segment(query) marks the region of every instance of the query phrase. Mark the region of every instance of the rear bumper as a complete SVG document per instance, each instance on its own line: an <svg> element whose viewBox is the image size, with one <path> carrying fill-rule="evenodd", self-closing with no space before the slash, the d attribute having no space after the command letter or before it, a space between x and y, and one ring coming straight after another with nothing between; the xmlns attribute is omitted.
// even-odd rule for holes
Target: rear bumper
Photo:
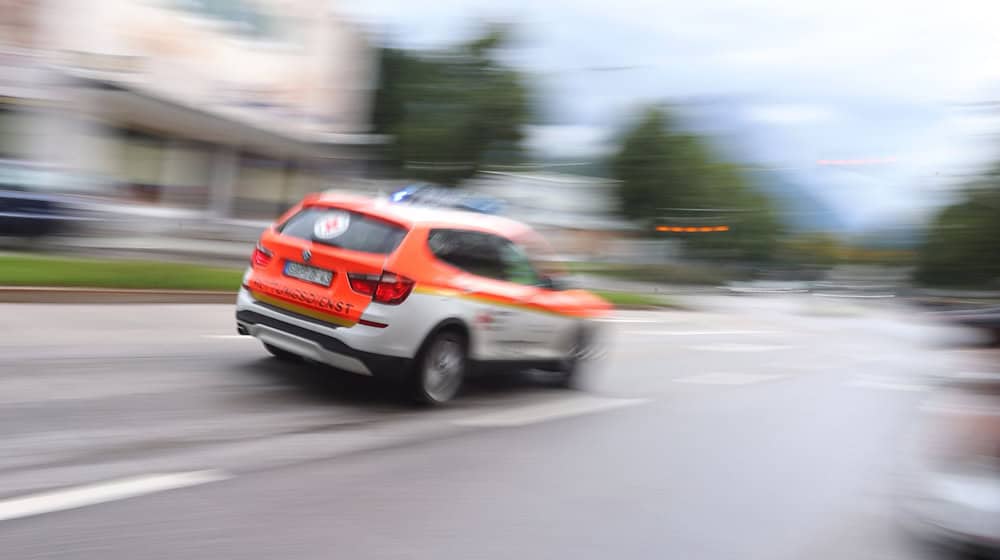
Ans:
<svg viewBox="0 0 1000 560"><path fill-rule="evenodd" d="M246 290L241 290L238 299L236 317L238 331L242 334L253 336L265 343L340 369L354 373L385 378L403 379L413 359L406 357L389 355L363 350L350 344L349 328L321 325L255 301ZM370 328L360 326L355 328Z"/></svg>

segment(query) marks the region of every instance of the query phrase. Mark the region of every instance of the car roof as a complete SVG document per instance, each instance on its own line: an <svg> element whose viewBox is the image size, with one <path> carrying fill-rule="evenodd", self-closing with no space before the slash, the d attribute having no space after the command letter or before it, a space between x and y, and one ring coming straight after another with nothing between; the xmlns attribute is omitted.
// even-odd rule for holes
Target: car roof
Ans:
<svg viewBox="0 0 1000 560"><path fill-rule="evenodd" d="M421 227L429 229L439 228L464 229L486 232L507 237L519 237L534 232L529 226L521 222L500 216L443 208L395 203L387 199L349 193L329 192L305 198L304 204L308 206L325 206L336 207L363 213L405 225L411 228Z"/></svg>

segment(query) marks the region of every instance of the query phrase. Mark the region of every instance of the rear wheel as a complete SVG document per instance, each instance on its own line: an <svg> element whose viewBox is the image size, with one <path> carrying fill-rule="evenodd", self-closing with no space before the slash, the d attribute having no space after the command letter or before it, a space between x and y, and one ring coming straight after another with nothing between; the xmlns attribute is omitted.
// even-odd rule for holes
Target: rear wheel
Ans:
<svg viewBox="0 0 1000 560"><path fill-rule="evenodd" d="M445 330L432 335L425 345L416 362L412 378L414 396L419 403L434 405L442 404L454 398L461 386L468 366L466 337L456 330Z"/></svg>
<svg viewBox="0 0 1000 560"><path fill-rule="evenodd" d="M262 343L265 349L276 358L282 361L292 362L301 360L301 357L293 353L266 343Z"/></svg>

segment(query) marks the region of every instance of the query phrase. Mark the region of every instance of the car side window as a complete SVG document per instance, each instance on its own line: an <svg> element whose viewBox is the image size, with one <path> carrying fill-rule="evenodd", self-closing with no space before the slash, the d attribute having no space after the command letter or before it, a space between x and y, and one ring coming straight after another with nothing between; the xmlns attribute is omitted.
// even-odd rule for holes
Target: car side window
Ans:
<svg viewBox="0 0 1000 560"><path fill-rule="evenodd" d="M458 230L439 229L431 231L428 240L428 245L433 254L439 259L462 270L476 275L499 280L505 280L505 268L500 256L499 247L493 236L478 232Z"/></svg>
<svg viewBox="0 0 1000 560"><path fill-rule="evenodd" d="M540 278L533 264L525 251L513 243L505 239L498 238L498 242L500 246L499 254L504 268L504 279L511 282L524 285L536 286L540 284Z"/></svg>

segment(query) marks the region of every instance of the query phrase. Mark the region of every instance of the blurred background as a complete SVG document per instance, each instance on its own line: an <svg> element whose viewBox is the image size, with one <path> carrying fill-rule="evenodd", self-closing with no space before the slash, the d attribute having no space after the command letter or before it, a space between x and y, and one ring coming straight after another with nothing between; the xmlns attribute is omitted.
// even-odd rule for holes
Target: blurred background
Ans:
<svg viewBox="0 0 1000 560"><path fill-rule="evenodd" d="M839 375L878 370L869 388L931 393L935 403L925 409L864 406L870 425L933 423L927 456L947 456L946 467L917 469L940 474L959 464L965 490L926 498L942 485L925 477L900 493L919 503L907 509L940 532L994 545L1000 536L1000 434L995 423L1000 302L1000 5L924 6L905 1L819 3L758 0L689 3L631 0L611 4L587 0L423 2L378 0L0 0L0 291L6 301L38 302L36 288L135 288L233 292L260 230L308 193L332 189L390 196L436 188L535 226L557 250L561 266L623 308L688 311L697 325L676 336L729 336L735 339L689 348L710 358L681 358L674 374L733 369L749 351L759 380L815 369L818 355ZM8 326L12 352L55 352L86 345L77 332L58 343L34 330ZM122 310L98 311L112 336L136 327ZM746 331L773 321L774 344L745 345ZM659 372L623 343L624 370ZM627 377L598 386L639 391L646 383ZM37 321L66 322L57 310L32 311ZM796 346L802 354L766 358ZM142 343L119 359L147 353ZM93 304L96 294L82 294L75 301ZM766 408L790 402L776 395ZM646 335L626 332L630 344ZM822 429L801 441L820 441Z"/></svg>
<svg viewBox="0 0 1000 560"><path fill-rule="evenodd" d="M567 258L589 264L649 266L687 263L713 269L717 279L750 276L765 269L809 276L840 264L884 265L924 284L995 288L997 270L992 243L997 71L989 56L998 50L990 19L909 8L886 29L893 3L856 18L853 11L787 6L780 2L740 2L718 17L706 8L662 8L642 1L616 11L593 5L498 6L487 1L424 10L398 2L207 0L82 2L9 0L4 3L0 153L5 187L74 197L64 220L85 226L60 243L100 246L102 241L76 239L126 221L131 236L156 235L149 249L187 238L251 235L307 193L332 188L387 194L419 180L505 201L506 212L541 228ZM661 24L650 22L653 13L671 16Z"/></svg>
<svg viewBox="0 0 1000 560"><path fill-rule="evenodd" d="M876 267L896 284L996 289L998 251L993 250L997 70L990 58L1000 47L992 29L994 7L982 5L980 17L906 7L900 19L892 2L857 17L855 11L786 5L782 2L738 2L720 15L710 9L639 2L612 11L596 4L497 5L488 1L423 9L400 2L208 0L76 2L69 0L9 0L3 3L0 120L3 188L36 194L23 215L6 217L3 234L32 236L37 249L72 251L121 249L229 259L246 253L243 244L226 249L226 240L244 242L306 193L333 188L387 194L419 181L505 202L504 212L537 226L580 271L710 284L772 276L816 281L833 267Z"/></svg>

